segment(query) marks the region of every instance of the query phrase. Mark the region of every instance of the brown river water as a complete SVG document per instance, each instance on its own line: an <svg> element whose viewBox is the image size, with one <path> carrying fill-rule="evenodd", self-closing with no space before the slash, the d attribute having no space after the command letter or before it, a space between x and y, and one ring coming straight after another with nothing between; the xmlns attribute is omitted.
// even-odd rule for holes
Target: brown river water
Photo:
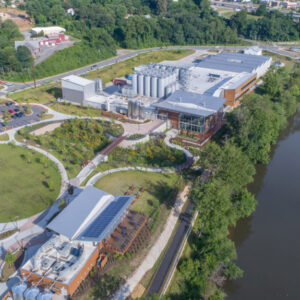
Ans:
<svg viewBox="0 0 300 300"><path fill-rule="evenodd" d="M231 236L236 245L238 257L237 263L244 271L243 278L233 281L226 282L224 289L227 295L227 300L269 300L290 299L295 300L300 299L300 110L296 115L290 119L288 127L281 133L277 145L273 147L269 164L257 166L257 172L254 182L249 185L249 190L256 195L258 203L256 210L251 217L240 220L232 232Z"/></svg>

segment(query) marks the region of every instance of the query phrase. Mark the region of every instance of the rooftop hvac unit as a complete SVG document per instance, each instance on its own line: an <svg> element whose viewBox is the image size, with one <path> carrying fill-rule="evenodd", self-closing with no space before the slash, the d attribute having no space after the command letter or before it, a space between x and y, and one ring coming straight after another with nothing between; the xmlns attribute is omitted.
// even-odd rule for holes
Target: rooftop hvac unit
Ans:
<svg viewBox="0 0 300 300"><path fill-rule="evenodd" d="M13 299L16 300L23 300L24 298L24 292L27 288L27 284L23 283L25 282L21 282L16 284L12 287L12 291Z"/></svg>

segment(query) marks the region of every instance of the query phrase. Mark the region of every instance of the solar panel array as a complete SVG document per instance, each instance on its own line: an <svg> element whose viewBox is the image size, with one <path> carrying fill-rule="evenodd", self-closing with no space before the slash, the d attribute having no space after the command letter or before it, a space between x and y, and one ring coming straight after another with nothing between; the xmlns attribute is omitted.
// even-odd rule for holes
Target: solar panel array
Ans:
<svg viewBox="0 0 300 300"><path fill-rule="evenodd" d="M235 72L252 72L258 67L262 64L269 60L269 57L257 55L252 55L237 53L223 52L216 55L211 55L203 58L201 62L194 64L197 66L203 68L209 68L219 70Z"/></svg>
<svg viewBox="0 0 300 300"><path fill-rule="evenodd" d="M94 239L98 238L103 234L107 227L111 222L118 214L119 212L123 210L124 206L128 203L128 200L132 197L128 196L122 196L116 199L116 201L112 201L95 219L82 234L80 238L94 238Z"/></svg>

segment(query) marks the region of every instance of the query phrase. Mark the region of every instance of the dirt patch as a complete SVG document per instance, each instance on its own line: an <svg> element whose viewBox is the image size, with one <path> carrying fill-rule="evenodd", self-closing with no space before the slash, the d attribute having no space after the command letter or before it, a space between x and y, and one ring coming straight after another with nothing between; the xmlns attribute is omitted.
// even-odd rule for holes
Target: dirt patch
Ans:
<svg viewBox="0 0 300 300"><path fill-rule="evenodd" d="M62 122L56 122L58 123L54 123L46 125L31 132L32 135L36 135L37 136L42 135L46 133L50 132L61 126Z"/></svg>
<svg viewBox="0 0 300 300"><path fill-rule="evenodd" d="M2 22L8 19L11 19L18 27L20 31L26 31L30 30L33 26L33 24L32 19L28 16L26 12L21 10L9 8L4 8L0 9L0 10ZM4 14L4 16L1 15Z"/></svg>

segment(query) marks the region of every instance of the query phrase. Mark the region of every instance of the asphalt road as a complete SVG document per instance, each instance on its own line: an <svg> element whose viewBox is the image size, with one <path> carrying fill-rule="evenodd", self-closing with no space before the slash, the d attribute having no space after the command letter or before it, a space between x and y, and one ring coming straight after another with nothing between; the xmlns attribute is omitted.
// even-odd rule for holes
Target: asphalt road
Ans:
<svg viewBox="0 0 300 300"><path fill-rule="evenodd" d="M144 53L151 51L156 51L163 50L159 47L154 48L144 49L134 51L129 53L111 58L97 63L64 73L42 79L36 81L37 85L41 85L46 83L50 81L58 81L62 78L66 76L73 75L81 75L96 69L100 69L105 67L131 58L139 54ZM215 46L177 46L163 47L163 49L183 49L200 50L218 49L235 50L240 50L246 48L242 46ZM259 45L262 49L270 51L275 53L293 58L299 59L299 56L279 49L277 46L270 46L262 43L251 41L254 44ZM11 83L5 91L0 91L0 95L4 95L8 92L13 92L21 90L28 88L32 88L35 84L32 82L28 82L26 83Z"/></svg>
<svg viewBox="0 0 300 300"><path fill-rule="evenodd" d="M179 225L175 235L167 251L151 284L149 290L148 288L147 296L154 294L159 294L163 286L165 279L167 276L171 266L175 258L181 243L187 231L191 221L192 217L192 213L193 205L190 200L185 211L181 216Z"/></svg>

